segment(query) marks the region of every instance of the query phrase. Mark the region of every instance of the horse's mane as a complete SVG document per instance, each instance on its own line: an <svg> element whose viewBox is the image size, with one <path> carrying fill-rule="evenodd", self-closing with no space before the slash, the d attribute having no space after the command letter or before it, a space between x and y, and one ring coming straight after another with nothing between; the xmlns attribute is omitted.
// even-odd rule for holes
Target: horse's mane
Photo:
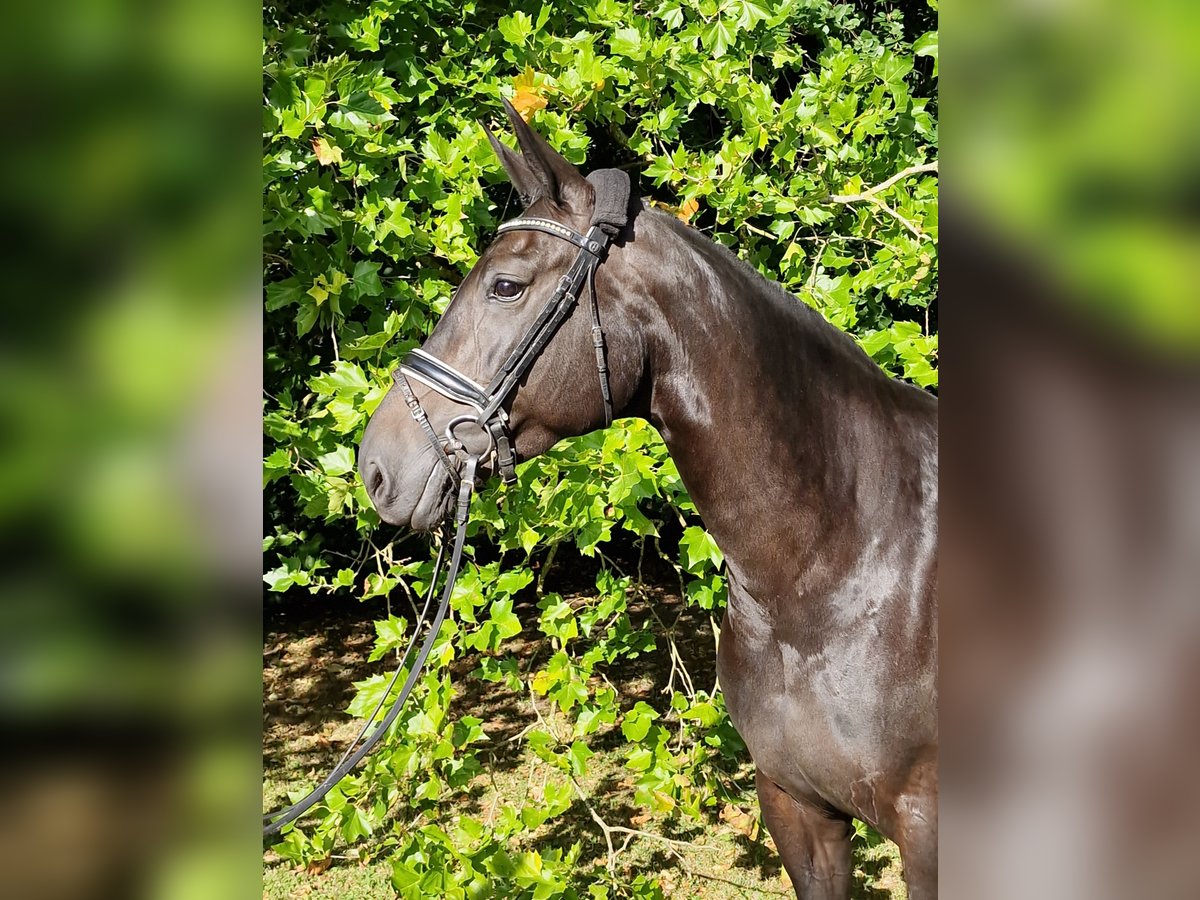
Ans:
<svg viewBox="0 0 1200 900"><path fill-rule="evenodd" d="M832 325L815 309L798 296L764 275L729 248L668 213L644 204L638 218L647 214L656 225L660 225L682 240L718 270L723 269L736 274L750 291L735 298L744 311L745 304L766 304L775 313L810 335L819 335L832 347L840 350L859 362L867 362L873 370L879 371L877 365L849 335Z"/></svg>

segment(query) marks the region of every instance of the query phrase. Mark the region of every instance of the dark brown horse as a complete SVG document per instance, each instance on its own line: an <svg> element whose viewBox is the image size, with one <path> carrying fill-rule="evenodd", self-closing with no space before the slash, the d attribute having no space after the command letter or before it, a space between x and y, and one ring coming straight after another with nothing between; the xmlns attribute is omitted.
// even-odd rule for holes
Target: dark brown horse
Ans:
<svg viewBox="0 0 1200 900"><path fill-rule="evenodd" d="M603 331L615 414L644 417L660 430L688 490L726 557L730 593L718 649L718 673L730 715L754 758L763 817L800 898L847 898L852 880L851 817L865 821L899 844L911 899L937 896L937 402L932 396L886 376L854 343L802 303L713 242L666 214L641 207L618 235L595 275L595 295ZM423 350L484 385L501 365L577 256L576 247L545 231L519 230L501 234L466 277ZM596 376L591 319L583 303L568 316L504 403L518 460L537 456L562 439L604 427L605 409ZM383 520L427 530L441 522L452 501L451 476L396 389L375 411L359 452L362 477ZM587 232L596 200L594 187L508 108L522 153L494 144L530 215ZM416 393L438 434L464 407L416 383Z"/></svg>

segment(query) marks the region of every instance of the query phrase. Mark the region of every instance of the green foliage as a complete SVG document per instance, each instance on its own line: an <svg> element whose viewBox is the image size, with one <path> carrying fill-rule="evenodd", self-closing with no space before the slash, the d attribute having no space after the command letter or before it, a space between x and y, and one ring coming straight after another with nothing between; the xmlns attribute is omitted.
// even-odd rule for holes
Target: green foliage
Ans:
<svg viewBox="0 0 1200 900"><path fill-rule="evenodd" d="M326 4L268 5L264 39L265 486L269 531L264 542L268 589L289 594L347 592L364 598L424 589L432 567L423 543L382 529L355 471L355 451L367 418L385 395L398 357L424 339L501 220L515 212L509 187L476 121L498 118L500 96L508 96L567 158L590 169L614 164L641 171L641 192L702 229L856 337L881 366L924 387L936 387L937 184L936 15L906 4L875 4L871 13L825 0L654 0L584 0L513 11L501 4L335 0ZM491 488L473 502L473 546L491 544L502 563L467 563L428 671L382 749L320 806L314 824L290 831L280 850L295 861L321 859L337 844L391 857L393 886L401 896L486 897L662 896L653 884L583 867L578 844L534 851L528 836L587 799L586 778L599 736L614 734L633 785L630 800L656 816L704 818L726 791L745 750L716 696L673 681L669 702L630 702L606 682L604 671L671 641L668 630L635 626L629 608L646 587L603 559L604 546L620 531L676 568L688 603L717 616L726 599L722 554L703 528L657 433L645 422L625 420L602 432L574 439L522 467L517 486ZM538 797L501 809L487 825L471 816L440 816L485 768L488 734L479 719L449 716L451 663L466 658L489 689L523 695L547 720L523 736L551 773ZM562 544L601 559L594 594L583 601L538 591L536 628L548 649L531 665L508 647L522 625L513 604ZM390 659L411 624L394 616L379 623L374 659ZM388 683L382 674L359 684L351 715L369 712ZM683 521L678 549L660 542L660 532Z"/></svg>

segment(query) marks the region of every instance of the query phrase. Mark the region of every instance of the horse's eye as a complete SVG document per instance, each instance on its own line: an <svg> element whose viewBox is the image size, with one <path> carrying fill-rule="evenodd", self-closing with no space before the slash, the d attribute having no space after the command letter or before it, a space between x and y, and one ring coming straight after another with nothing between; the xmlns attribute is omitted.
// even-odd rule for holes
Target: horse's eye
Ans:
<svg viewBox="0 0 1200 900"><path fill-rule="evenodd" d="M520 297L526 286L514 280L506 278L499 278L494 283L490 295L497 299L507 301L513 301Z"/></svg>

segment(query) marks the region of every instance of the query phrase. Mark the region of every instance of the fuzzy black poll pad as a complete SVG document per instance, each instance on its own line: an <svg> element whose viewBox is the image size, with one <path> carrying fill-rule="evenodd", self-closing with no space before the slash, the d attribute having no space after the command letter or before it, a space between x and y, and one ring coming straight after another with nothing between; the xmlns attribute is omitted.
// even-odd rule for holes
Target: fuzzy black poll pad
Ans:
<svg viewBox="0 0 1200 900"><path fill-rule="evenodd" d="M595 204L591 224L601 226L607 233L614 234L621 230L629 222L630 179L625 171L617 169L601 169L588 174L587 179L595 188Z"/></svg>

